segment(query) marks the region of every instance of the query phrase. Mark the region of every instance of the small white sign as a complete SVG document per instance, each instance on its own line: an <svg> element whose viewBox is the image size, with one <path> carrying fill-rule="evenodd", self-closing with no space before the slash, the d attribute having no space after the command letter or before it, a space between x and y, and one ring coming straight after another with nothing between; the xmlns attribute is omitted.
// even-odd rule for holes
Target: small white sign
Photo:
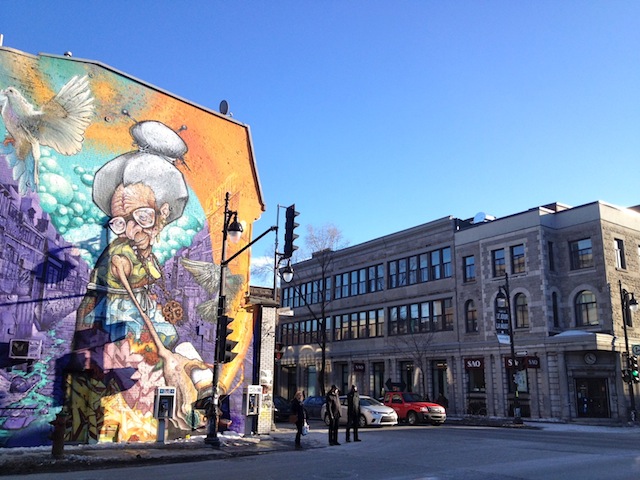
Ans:
<svg viewBox="0 0 640 480"><path fill-rule="evenodd" d="M510 339L509 335L499 334L497 334L497 337L500 344L510 344Z"/></svg>

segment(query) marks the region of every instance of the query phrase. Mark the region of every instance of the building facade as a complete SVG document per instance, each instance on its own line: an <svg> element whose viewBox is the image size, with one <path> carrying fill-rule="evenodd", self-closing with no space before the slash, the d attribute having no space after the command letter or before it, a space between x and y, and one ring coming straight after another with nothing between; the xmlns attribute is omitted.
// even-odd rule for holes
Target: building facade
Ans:
<svg viewBox="0 0 640 480"><path fill-rule="evenodd" d="M166 421L166 435L179 438L208 426L203 410L197 406L212 397L214 348L226 203L244 223L244 236L238 244L229 246L228 259L251 242L253 224L265 209L249 128L235 119L187 101L98 62L48 54L33 55L0 45L0 294L0 447L49 445L52 421L63 416L66 441L77 443L157 441L161 419ZM226 312L231 319L237 357L223 366L218 385L225 398L223 413L231 421L230 428L244 431L243 388L247 381L244 371L253 369L253 313L247 308L250 256L248 250L227 263Z"/></svg>
<svg viewBox="0 0 640 480"><path fill-rule="evenodd" d="M282 306L293 308L293 317L280 317L278 335L285 348L277 369L277 391L287 397L298 387L311 394L320 394L322 339L326 338L326 384L336 383L343 392L354 383L365 393L379 397L385 389L398 388L414 391L445 404L452 415L513 416L515 407L524 418L570 420L590 417L622 422L630 417L638 388L623 381L622 370L627 368L626 354L640 349L637 322L628 308L640 286L640 212L599 201L573 208L559 204L551 204L497 219L483 214L467 220L448 217L337 251L320 252L293 266L296 274L292 284L282 287ZM501 315L508 314L509 332ZM508 297L505 311L501 301Z"/></svg>

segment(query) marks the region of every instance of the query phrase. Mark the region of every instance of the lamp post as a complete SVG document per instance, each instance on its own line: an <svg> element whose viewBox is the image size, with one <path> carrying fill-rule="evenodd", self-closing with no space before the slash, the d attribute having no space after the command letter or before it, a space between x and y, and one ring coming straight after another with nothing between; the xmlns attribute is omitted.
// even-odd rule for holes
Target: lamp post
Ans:
<svg viewBox="0 0 640 480"><path fill-rule="evenodd" d="M627 365L624 367L628 369L630 364L629 359L631 358L630 353L627 326L631 318L631 313L638 310L638 303L634 296L634 293L629 292L623 288L621 280L619 280L619 285L621 298L622 312L623 327L625 343L625 349L627 361ZM630 415L631 421L636 421L636 409L634 391L634 385L635 381L629 371L626 379L628 386L630 402Z"/></svg>
<svg viewBox="0 0 640 480"><path fill-rule="evenodd" d="M508 331L510 347L512 375L512 382L514 390L514 404L513 402L514 415L513 424L522 424L523 422L521 416L520 409L518 385L516 378L517 363L516 359L514 341L514 335L512 318L510 300L510 292L509 287L508 276L505 272L505 284L498 287L497 306L506 313L508 325Z"/></svg>
<svg viewBox="0 0 640 480"><path fill-rule="evenodd" d="M214 347L215 355L212 385L212 400L209 404L207 435L204 442L215 447L220 447L220 442L218 436L218 424L219 420L218 409L219 396L218 391L220 375L224 358L226 327L226 322L222 322L222 318L226 312L225 283L226 285L226 269L228 262L226 259L226 247L227 237L232 243L237 243L240 239L243 229L242 225L237 221L237 211L233 211L229 210L229 201L230 195L227 191L225 198L224 223L223 223L219 286L219 293L217 313L216 343Z"/></svg>

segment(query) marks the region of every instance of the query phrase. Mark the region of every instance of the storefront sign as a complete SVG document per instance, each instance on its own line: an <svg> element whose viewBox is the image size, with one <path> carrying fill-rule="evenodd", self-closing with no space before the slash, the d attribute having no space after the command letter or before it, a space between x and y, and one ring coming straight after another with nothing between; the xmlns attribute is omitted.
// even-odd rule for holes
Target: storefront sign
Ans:
<svg viewBox="0 0 640 480"><path fill-rule="evenodd" d="M353 371L356 372L364 372L365 370L365 364L363 363L354 363L353 366Z"/></svg>
<svg viewBox="0 0 640 480"><path fill-rule="evenodd" d="M526 358L525 356L526 367L532 369L539 369L540 367L540 361L539 357L535 356L527 356Z"/></svg>
<svg viewBox="0 0 640 480"><path fill-rule="evenodd" d="M540 361L539 357L535 356L526 356L524 357L516 357L515 362L515 367L519 369L521 368L532 369L540 369ZM505 368L509 369L514 367L513 362L511 357L506 357L504 361L505 361Z"/></svg>
<svg viewBox="0 0 640 480"><path fill-rule="evenodd" d="M465 369L469 370L472 369L484 369L484 358L465 358L464 361Z"/></svg>

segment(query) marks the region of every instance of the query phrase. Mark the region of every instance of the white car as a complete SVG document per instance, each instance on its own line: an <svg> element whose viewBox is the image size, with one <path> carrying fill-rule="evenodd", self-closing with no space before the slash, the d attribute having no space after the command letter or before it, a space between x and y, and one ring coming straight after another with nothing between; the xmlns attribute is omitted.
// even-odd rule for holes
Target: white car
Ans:
<svg viewBox="0 0 640 480"><path fill-rule="evenodd" d="M382 403L372 397L360 395L360 410L359 427L374 426L392 426L398 424L398 417L396 412L391 408L382 404ZM340 409L341 413L340 424L347 424L347 396L343 395L339 397L341 406ZM329 419L326 410L326 403L322 405L321 416L324 420L325 424L329 425Z"/></svg>

